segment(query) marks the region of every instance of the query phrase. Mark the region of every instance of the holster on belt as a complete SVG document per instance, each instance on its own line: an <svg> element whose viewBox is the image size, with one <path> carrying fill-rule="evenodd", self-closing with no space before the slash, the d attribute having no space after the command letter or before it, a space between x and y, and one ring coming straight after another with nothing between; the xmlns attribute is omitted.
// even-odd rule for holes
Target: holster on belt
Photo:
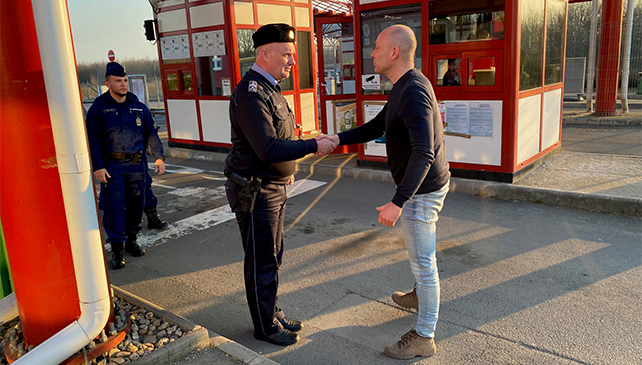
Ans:
<svg viewBox="0 0 642 365"><path fill-rule="evenodd" d="M134 163L138 163L142 160L143 156L143 151L140 151L136 153L127 153L109 152L107 153L109 157L109 158L119 160L130 160Z"/></svg>
<svg viewBox="0 0 642 365"><path fill-rule="evenodd" d="M243 188L240 190L238 198L241 203L241 208L243 212L249 213L253 211L254 205L259 191L261 186L261 179L257 177L252 177L248 180L241 176L233 172L225 170L224 174L233 182Z"/></svg>

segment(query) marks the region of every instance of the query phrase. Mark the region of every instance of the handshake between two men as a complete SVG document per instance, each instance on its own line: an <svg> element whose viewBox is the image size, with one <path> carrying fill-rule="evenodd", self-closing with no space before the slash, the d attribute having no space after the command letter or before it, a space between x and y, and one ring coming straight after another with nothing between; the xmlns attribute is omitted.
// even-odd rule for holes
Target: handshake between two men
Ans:
<svg viewBox="0 0 642 365"><path fill-rule="evenodd" d="M322 133L315 137L317 144L318 149L316 153L319 156L325 156L331 153L340 143L340 139L337 134L331 135L326 135Z"/></svg>

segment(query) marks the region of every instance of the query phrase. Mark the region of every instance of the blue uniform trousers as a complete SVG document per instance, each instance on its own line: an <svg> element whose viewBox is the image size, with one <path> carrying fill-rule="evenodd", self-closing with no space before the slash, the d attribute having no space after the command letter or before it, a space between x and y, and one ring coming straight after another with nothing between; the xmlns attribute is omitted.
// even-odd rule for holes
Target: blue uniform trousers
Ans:
<svg viewBox="0 0 642 365"><path fill-rule="evenodd" d="M107 234L107 243L124 243L129 236L135 236L141 229L142 214L144 203L144 176L147 165L142 161L135 164L130 161L114 160L107 160L104 165L111 177L106 184L101 183L101 190L99 202L99 207L103 212L103 226Z"/></svg>
<svg viewBox="0 0 642 365"><path fill-rule="evenodd" d="M148 210L156 208L157 204L157 199L154 194L151 187L152 185L152 177L147 166L147 163L145 163L145 182L144 186L145 188L144 211L147 212Z"/></svg>
<svg viewBox="0 0 642 365"><path fill-rule="evenodd" d="M281 311L277 304L278 275L283 253L285 208L287 198L285 186L273 184L266 184L262 186L256 199L253 212L249 213L242 212L238 197L241 187L229 180L226 184L227 197L240 229L245 254L244 261L244 271L246 295L256 335L265 336L273 334L281 330L282 326L278 321L277 316Z"/></svg>

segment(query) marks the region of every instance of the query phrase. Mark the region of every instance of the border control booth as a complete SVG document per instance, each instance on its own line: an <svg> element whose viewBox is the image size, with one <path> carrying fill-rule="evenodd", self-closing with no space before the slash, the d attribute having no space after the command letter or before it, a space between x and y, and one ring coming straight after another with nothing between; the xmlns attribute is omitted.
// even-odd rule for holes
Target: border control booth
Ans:
<svg viewBox="0 0 642 365"><path fill-rule="evenodd" d="M229 105L231 92L254 62L255 56L251 35L262 25L270 23L287 23L297 28L297 62L289 78L282 81L281 86L284 94L296 116L297 134L304 136L318 131L315 49L313 31L312 0L259 0L249 1L227 0L166 0L157 2L154 7L158 42L161 76L170 146L219 151L227 151L231 148L230 135Z"/></svg>
<svg viewBox="0 0 642 365"><path fill-rule="evenodd" d="M354 38L356 82L356 117L358 126L372 119L382 108L393 85L385 76L376 74L370 57L377 35L392 24L405 24L414 30L418 43L414 66L423 72L433 84L445 125L447 155L454 176L478 179L512 182L542 161L544 157L558 151L561 133L566 27L568 3L563 0L437 0L401 0L393 1L371 0L355 0L354 5ZM358 162L360 166L380 166L386 163L385 141L381 139L359 147Z"/></svg>

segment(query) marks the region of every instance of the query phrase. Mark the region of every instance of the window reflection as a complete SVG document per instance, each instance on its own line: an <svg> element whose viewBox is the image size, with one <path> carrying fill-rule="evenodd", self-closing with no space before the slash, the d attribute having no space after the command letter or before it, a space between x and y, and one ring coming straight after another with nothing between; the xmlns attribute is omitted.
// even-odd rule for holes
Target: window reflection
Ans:
<svg viewBox="0 0 642 365"><path fill-rule="evenodd" d="M415 53L414 63L417 67L421 68L421 4L414 4L402 6L390 7L382 9L370 10L361 12L361 28L362 56L362 76L375 74L373 61L370 55L374 48L377 37L382 30L392 25L401 24L408 26L413 30L417 39L417 49ZM376 90L363 90L363 94L390 94L393 84L386 76L380 75L380 87Z"/></svg>
<svg viewBox="0 0 642 365"><path fill-rule="evenodd" d="M311 48L311 43L310 32L300 31L297 34L297 50L299 77L299 89L308 89L313 87L312 65L312 61L311 57L312 53Z"/></svg>
<svg viewBox="0 0 642 365"><path fill-rule="evenodd" d="M490 86L495 85L495 57L476 57L468 59L468 80L467 84L470 86Z"/></svg>
<svg viewBox="0 0 642 365"><path fill-rule="evenodd" d="M520 91L536 88L542 86L542 56L544 29L544 8L545 0L531 0L527 1L523 1L521 9L521 39L520 62Z"/></svg>
<svg viewBox="0 0 642 365"><path fill-rule="evenodd" d="M178 78L176 73L168 73L165 78L166 80L166 84L168 91L178 91Z"/></svg>
<svg viewBox="0 0 642 365"><path fill-rule="evenodd" d="M488 1L484 0L460 1L452 0L432 1L429 6L430 26L430 44L441 44L474 41L503 39L504 35L505 1L501 0Z"/></svg>
<svg viewBox="0 0 642 365"><path fill-rule="evenodd" d="M323 25L323 50L325 91L326 95L349 94L355 93L355 73L354 50L353 23L333 23Z"/></svg>
<svg viewBox="0 0 642 365"><path fill-rule="evenodd" d="M547 10L546 41L545 84L547 85L562 82L562 67L564 43L564 38L566 22L566 4L558 0L549 0Z"/></svg>
<svg viewBox="0 0 642 365"><path fill-rule="evenodd" d="M191 91L193 90L192 73L190 72L185 72L180 74L182 74L182 89L185 91Z"/></svg>
<svg viewBox="0 0 642 365"><path fill-rule="evenodd" d="M230 78L230 73L228 65L228 59L226 55L221 56L215 56L199 57L195 58L196 62L196 69L198 77L198 94L208 96L219 96L223 95L222 84L221 78Z"/></svg>
<svg viewBox="0 0 642 365"><path fill-rule="evenodd" d="M255 54L255 50L253 46L252 34L255 32L251 29L237 29L237 38L239 57L239 64L241 72L241 78L250 70L256 58Z"/></svg>

